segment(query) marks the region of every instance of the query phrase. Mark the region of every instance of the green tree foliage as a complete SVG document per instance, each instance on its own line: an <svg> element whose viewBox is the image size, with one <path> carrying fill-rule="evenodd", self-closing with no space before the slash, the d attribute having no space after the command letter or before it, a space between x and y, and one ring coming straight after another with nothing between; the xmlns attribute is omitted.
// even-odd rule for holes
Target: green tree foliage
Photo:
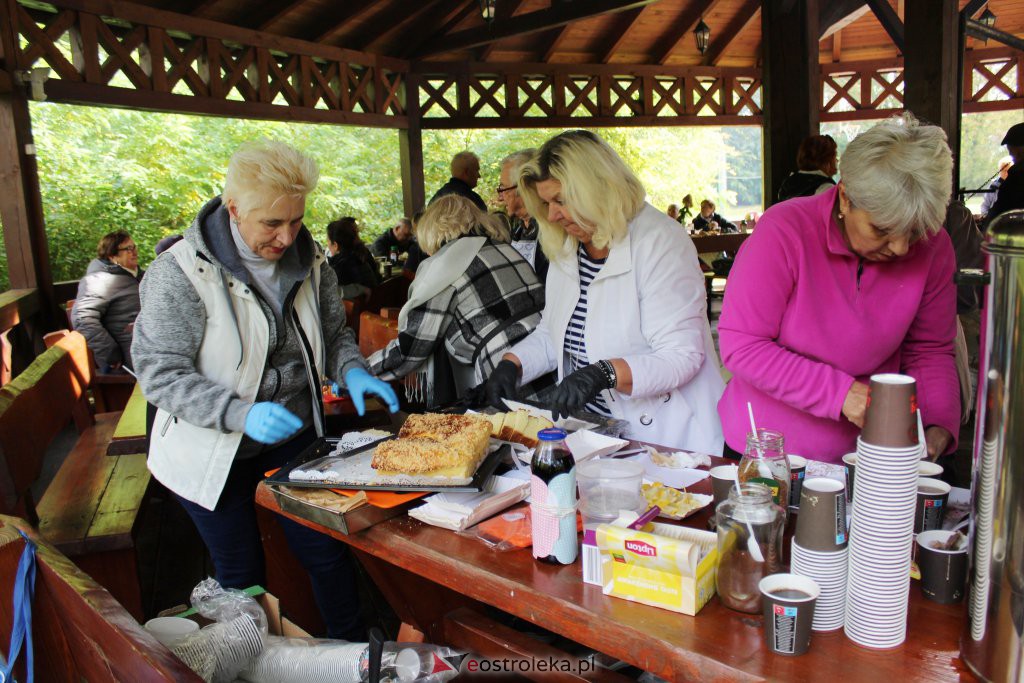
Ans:
<svg viewBox="0 0 1024 683"><path fill-rule="evenodd" d="M83 274L102 234L121 228L130 232L140 247L140 260L145 267L153 258L153 245L164 236L184 231L204 202L220 192L229 156L242 142L261 137L282 140L312 155L321 165L321 182L307 203L306 224L322 241L327 222L348 214L362 222L364 239L372 240L403 214L398 137L395 130L225 119L33 102L31 109L53 274L56 281L77 279ZM760 127L697 127L603 128L598 131L637 173L647 190L649 201L661 210L691 193L696 201L711 199L728 218L762 207ZM473 150L482 160L482 177L477 190L495 210L501 159L515 150L540 146L561 129L429 130L423 133L425 188L427 199L448 179L450 158L463 149ZM964 116L960 186L977 187L994 172L1006 149L998 145L1007 127L1024 119L1019 111ZM840 151L872 121L825 124L821 128L836 138ZM0 291L8 287L6 255L0 243Z"/></svg>

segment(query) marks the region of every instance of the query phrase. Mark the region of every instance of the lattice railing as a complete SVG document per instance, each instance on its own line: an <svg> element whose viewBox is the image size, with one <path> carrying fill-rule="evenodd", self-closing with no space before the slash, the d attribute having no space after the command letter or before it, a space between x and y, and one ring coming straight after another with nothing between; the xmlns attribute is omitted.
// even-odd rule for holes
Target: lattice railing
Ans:
<svg viewBox="0 0 1024 683"><path fill-rule="evenodd" d="M904 105L904 83L902 59L882 62L825 65L822 69L822 99L821 120L826 121L838 121L859 118L876 118L901 111ZM967 52L964 65L963 109L965 113L1024 108L1024 53L1006 49Z"/></svg>
<svg viewBox="0 0 1024 683"><path fill-rule="evenodd" d="M420 90L419 107L424 128L585 125L676 125L746 123L757 124L761 119L761 83L759 71L751 69L670 69L666 67L631 67L625 74L605 65L500 65L502 73L497 72L492 64L421 64L416 66Z"/></svg>
<svg viewBox="0 0 1024 683"><path fill-rule="evenodd" d="M15 69L51 68L45 88L49 99L146 106L145 101L164 109L177 96L207 101L187 106L191 110L237 116L247 108L263 116L388 125L397 125L406 116L405 97L407 63L290 39L270 38L262 34L126 4L119 6L136 17L112 19L101 15L97 0L57 0L57 6L34 3L30 8L13 2L14 17L7 17L18 43L13 56ZM226 29L226 35L217 35L219 29Z"/></svg>

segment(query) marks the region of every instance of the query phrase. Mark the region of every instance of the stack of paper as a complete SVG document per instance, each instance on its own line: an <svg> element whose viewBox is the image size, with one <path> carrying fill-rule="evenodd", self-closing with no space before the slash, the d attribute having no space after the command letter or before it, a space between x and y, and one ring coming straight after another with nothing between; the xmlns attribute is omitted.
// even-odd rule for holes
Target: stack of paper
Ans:
<svg viewBox="0 0 1024 683"><path fill-rule="evenodd" d="M438 493L426 498L424 505L410 510L409 515L426 523L458 531L464 530L527 498L529 491L529 482L503 475L490 476L485 483L481 492L453 493Z"/></svg>

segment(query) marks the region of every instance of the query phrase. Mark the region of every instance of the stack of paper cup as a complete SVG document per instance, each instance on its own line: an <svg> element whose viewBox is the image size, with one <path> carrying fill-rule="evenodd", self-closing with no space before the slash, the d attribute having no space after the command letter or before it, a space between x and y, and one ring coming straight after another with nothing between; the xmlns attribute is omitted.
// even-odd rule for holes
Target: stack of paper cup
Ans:
<svg viewBox="0 0 1024 683"><path fill-rule="evenodd" d="M979 475L979 487L976 498L976 514L973 526L973 538L972 579L970 587L969 612L972 639L979 642L984 636L986 628L990 581L990 563L992 547L993 523L993 509L995 493L995 460L997 456L995 438L983 441Z"/></svg>
<svg viewBox="0 0 1024 683"><path fill-rule="evenodd" d="M847 581L848 539L846 524L846 496L844 484L828 478L810 478L803 481L795 534L792 544L791 573L812 578L820 588L812 624L814 631L828 631L840 628L844 623Z"/></svg>
<svg viewBox="0 0 1024 683"><path fill-rule="evenodd" d="M915 510L919 477L918 468L922 445L918 440L915 381L908 376L887 374L872 376L864 429L858 441L856 473L856 493L854 497L849 547L848 587L844 626L846 635L858 645L875 648L896 647L905 640Z"/></svg>

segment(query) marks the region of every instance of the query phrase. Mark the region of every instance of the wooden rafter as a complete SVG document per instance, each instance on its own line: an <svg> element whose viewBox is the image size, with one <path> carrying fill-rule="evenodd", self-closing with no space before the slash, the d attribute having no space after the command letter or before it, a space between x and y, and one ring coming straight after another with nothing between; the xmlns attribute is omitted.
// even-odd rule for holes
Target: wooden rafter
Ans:
<svg viewBox="0 0 1024 683"><path fill-rule="evenodd" d="M760 10L760 0L746 0L745 4L741 6L728 25L720 31L718 36L714 37L703 59L704 65L717 65L728 48L737 37L741 33L748 27L759 14Z"/></svg>
<svg viewBox="0 0 1024 683"><path fill-rule="evenodd" d="M214 6L223 0L202 0L195 4L189 13L190 15L200 17L206 16Z"/></svg>
<svg viewBox="0 0 1024 683"><path fill-rule="evenodd" d="M497 5L497 10L496 21L504 21L515 15L525 1L526 0L508 0ZM482 46L477 53L477 61L486 62L500 41L495 41Z"/></svg>
<svg viewBox="0 0 1024 683"><path fill-rule="evenodd" d="M819 23L819 40L824 39L848 26L870 11L865 0L836 0L828 3L820 4Z"/></svg>
<svg viewBox="0 0 1024 683"><path fill-rule="evenodd" d="M630 31L638 22L646 7L640 7L621 14L612 24L609 37L610 39L603 48L599 51L600 55L599 62L604 63L609 63L611 59L618 51L625 41Z"/></svg>
<svg viewBox="0 0 1024 683"><path fill-rule="evenodd" d="M550 38L543 50L541 50L541 57L540 61L545 63L550 62L553 56L561 46L569 32L571 26L565 25L548 31Z"/></svg>
<svg viewBox="0 0 1024 683"><path fill-rule="evenodd" d="M905 50L904 27L902 22L896 12L889 3L888 0L868 0L868 4L874 14L893 42L902 54Z"/></svg>
<svg viewBox="0 0 1024 683"><path fill-rule="evenodd" d="M328 17L317 15L308 27L302 33L303 38L313 42L322 43L343 29L354 19L363 14L377 4L375 0L351 0L340 6L340 11Z"/></svg>
<svg viewBox="0 0 1024 683"><path fill-rule="evenodd" d="M370 17L358 27L358 31L349 36L344 37L346 46L363 51L371 52L371 47L377 45L396 32L425 15L431 15L435 14L440 4L447 0L422 0L403 12L397 13L393 12L394 5L387 6Z"/></svg>
<svg viewBox="0 0 1024 683"><path fill-rule="evenodd" d="M989 0L970 0L961 11L961 16L966 19L972 19L988 4Z"/></svg>
<svg viewBox="0 0 1024 683"><path fill-rule="evenodd" d="M832 61L836 63L841 62L842 46L842 31L840 30L832 34Z"/></svg>
<svg viewBox="0 0 1024 683"><path fill-rule="evenodd" d="M426 43L414 56L421 58L442 53L471 48L502 39L535 33L600 15L625 11L655 2L657 0L589 0L585 2L558 4L548 9L534 11L514 17L499 25L495 25L488 31L477 28L468 29L446 36L437 36Z"/></svg>
<svg viewBox="0 0 1024 683"><path fill-rule="evenodd" d="M243 25L261 31L267 31L282 19L296 11L312 0L295 0L280 5L273 3L268 4L266 9L262 12L253 13L251 17L248 21L243 20Z"/></svg>
<svg viewBox="0 0 1024 683"><path fill-rule="evenodd" d="M666 64L673 54L681 41L687 38L692 38L692 33L704 14L710 13L718 4L721 0L702 0L690 6L671 29L659 40L655 47L654 53L655 63L662 65Z"/></svg>
<svg viewBox="0 0 1024 683"><path fill-rule="evenodd" d="M439 14L435 16L435 21L429 24L418 25L401 38L397 43L407 46L400 51L404 59L414 54L417 50L429 40L436 36L442 36L446 35L475 11L479 11L477 0L462 0L455 4L455 8L446 15Z"/></svg>

